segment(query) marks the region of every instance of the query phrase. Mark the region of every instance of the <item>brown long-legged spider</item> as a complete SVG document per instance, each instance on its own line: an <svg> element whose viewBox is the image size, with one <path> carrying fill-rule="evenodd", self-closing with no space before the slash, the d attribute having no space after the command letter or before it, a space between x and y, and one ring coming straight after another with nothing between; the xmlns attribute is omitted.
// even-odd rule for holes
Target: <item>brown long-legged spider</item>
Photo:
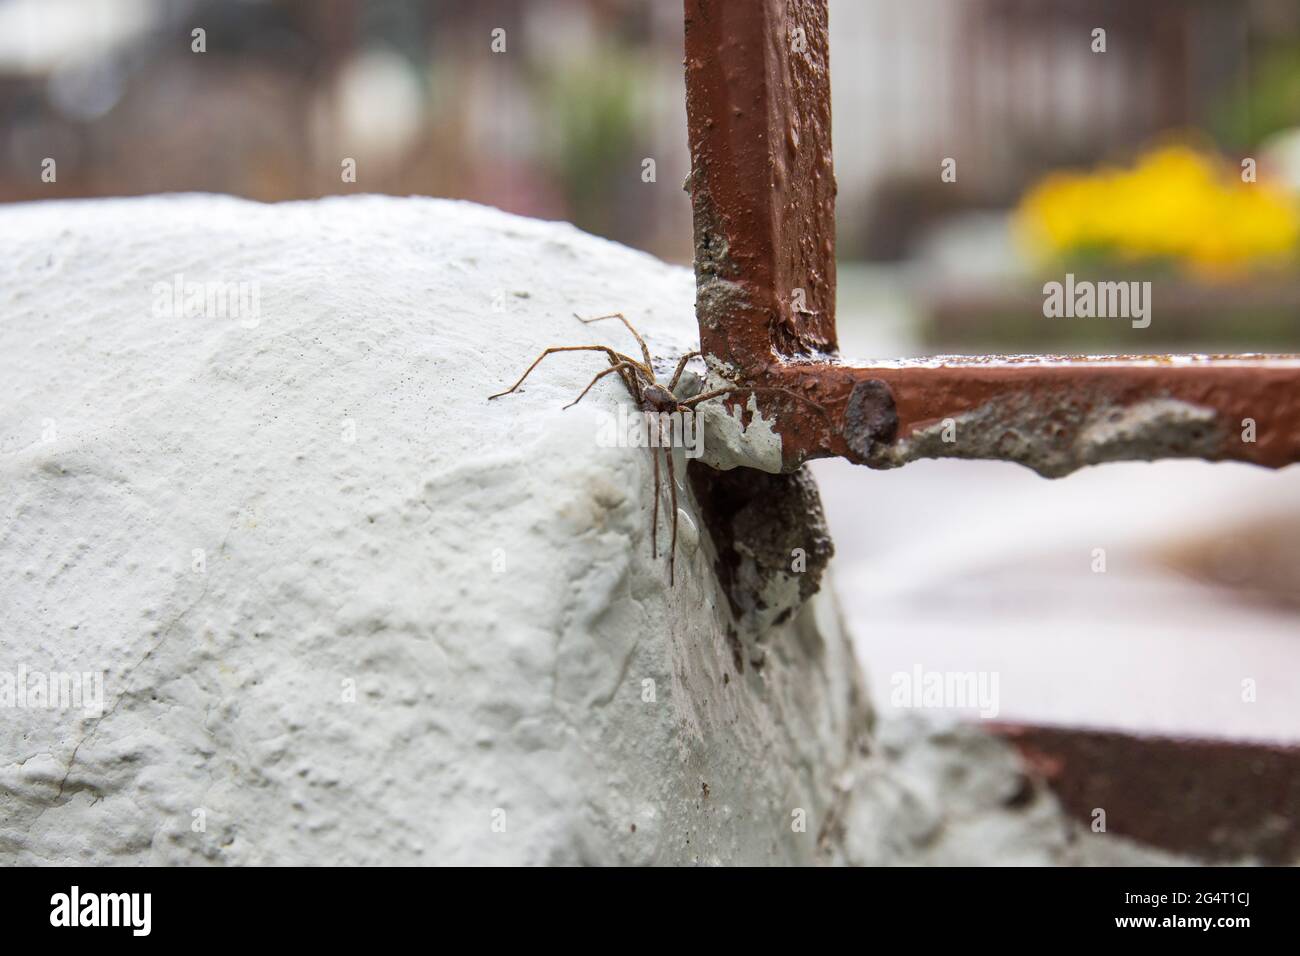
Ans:
<svg viewBox="0 0 1300 956"><path fill-rule="evenodd" d="M660 502L660 468L657 450L663 448L671 500L671 539L669 556L670 586L674 584L675 549L677 534L677 496L672 449L664 440L662 413L694 413L700 403L736 392L781 391L807 401L796 393L780 388L759 388L739 386L713 389L680 401L673 393L689 361L700 355L700 351L691 351L681 356L667 386L658 383L654 370L654 363L644 339L621 312L586 319L574 315L584 324L611 319L618 319L637 340L642 356L640 361L606 346L596 345L557 346L546 348L512 386L504 391L488 396L489 400L515 392L532 371L550 354L571 351L592 351L605 353L610 365L595 375L578 396L563 409L576 405L598 381L609 374L618 374L641 412L652 414L659 430L657 443L651 440L651 417L646 417L647 441L653 460L654 499L652 505L651 537L652 557L657 558L657 527Z"/></svg>

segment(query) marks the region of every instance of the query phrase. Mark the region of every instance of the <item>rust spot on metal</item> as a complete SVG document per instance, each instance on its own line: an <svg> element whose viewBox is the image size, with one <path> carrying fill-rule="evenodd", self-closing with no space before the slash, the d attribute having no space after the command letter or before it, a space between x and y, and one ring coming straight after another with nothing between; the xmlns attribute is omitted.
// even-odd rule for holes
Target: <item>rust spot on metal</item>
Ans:
<svg viewBox="0 0 1300 956"><path fill-rule="evenodd" d="M866 379L855 383L848 398L844 418L843 433L847 443L854 453L863 458L871 456L877 443L892 443L897 435L899 420L893 395L888 385L879 379Z"/></svg>
<svg viewBox="0 0 1300 956"><path fill-rule="evenodd" d="M1300 748L1237 741L1133 736L1116 732L1003 724L991 728L1017 748L1031 770L1048 785L1068 813L1090 828L1097 808L1105 811L1106 833L1090 833L1086 838L1104 839L1112 832L1166 850L1212 860L1254 858L1270 863L1293 863L1300 854Z"/></svg>

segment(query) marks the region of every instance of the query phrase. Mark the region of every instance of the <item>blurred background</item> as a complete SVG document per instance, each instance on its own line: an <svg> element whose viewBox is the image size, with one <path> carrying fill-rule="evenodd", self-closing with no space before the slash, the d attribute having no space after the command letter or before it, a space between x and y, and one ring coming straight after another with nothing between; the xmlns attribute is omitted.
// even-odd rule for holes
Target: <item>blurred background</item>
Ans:
<svg viewBox="0 0 1300 956"><path fill-rule="evenodd" d="M1300 341L1300 2L1282 0L830 0L834 133L838 183L839 325L845 352L867 358L943 352L1295 351ZM686 265L691 254L680 2L664 0L0 0L0 202L212 190L270 202L367 191L466 198L530 216L558 219ZM1100 723L1139 729L1293 739L1300 735L1300 508L1295 467L1279 473L1191 462L1105 466L1054 483L998 462L923 462L889 474L816 463L840 553L840 591L882 700L893 669L958 667L1002 673L1002 717ZM1066 273L1153 281L1153 324L1134 330L1127 321L1044 319L1041 284ZM55 182L42 180L43 158L59 157ZM1094 549L1107 548L1108 571L1092 572ZM356 182L342 181L341 161L356 160ZM1242 680L1257 680L1257 699L1242 700Z"/></svg>
<svg viewBox="0 0 1300 956"><path fill-rule="evenodd" d="M920 350L1291 349L1300 341L1296 246L1300 230L1300 3L1281 0L832 0L831 24L842 314L871 310L877 323L896 323ZM670 0L0 0L0 201L190 190L219 191L270 202L360 191L463 197L527 215L558 219L685 264L691 253L682 65L682 11ZM1042 322L1040 274L1059 276L1064 268L1116 278L1135 269L1157 282L1161 314L1148 331L1118 322ZM58 156L58 181L42 182L41 160ZM342 158L357 160L356 183L341 180ZM194 27L205 30L206 53L192 52ZM645 158L655 159L655 182L642 181ZM1241 182L1245 159L1254 160L1255 183ZM946 159L955 160L955 181L940 181ZM1095 28L1105 29L1105 52L1093 52ZM494 53L491 31L500 28L505 49Z"/></svg>

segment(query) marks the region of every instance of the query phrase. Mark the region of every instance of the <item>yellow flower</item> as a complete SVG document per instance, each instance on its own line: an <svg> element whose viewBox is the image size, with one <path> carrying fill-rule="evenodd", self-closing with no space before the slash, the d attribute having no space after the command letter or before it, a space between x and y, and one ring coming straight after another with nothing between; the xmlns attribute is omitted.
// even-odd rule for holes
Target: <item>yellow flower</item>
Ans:
<svg viewBox="0 0 1300 956"><path fill-rule="evenodd" d="M1229 276L1262 264L1291 263L1300 237L1300 211L1290 193L1265 183L1243 183L1237 171L1216 158L1185 146L1165 146L1142 155L1131 169L1104 168L1090 173L1052 173L1026 192L1015 214L1016 229L1030 251L1043 259L1061 259L1090 252L1125 261L1169 259L1205 277Z"/></svg>

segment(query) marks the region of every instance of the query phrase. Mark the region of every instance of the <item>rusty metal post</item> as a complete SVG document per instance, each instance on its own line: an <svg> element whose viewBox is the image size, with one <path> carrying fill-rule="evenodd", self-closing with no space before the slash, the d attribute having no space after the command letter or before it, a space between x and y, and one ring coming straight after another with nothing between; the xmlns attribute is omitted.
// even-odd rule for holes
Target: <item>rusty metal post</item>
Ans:
<svg viewBox="0 0 1300 956"><path fill-rule="evenodd" d="M827 15L826 0L757 0L741 3L718 0L685 0L685 57L697 287L697 310L703 351L745 375L761 377L771 360L835 351L834 181L832 160Z"/></svg>

